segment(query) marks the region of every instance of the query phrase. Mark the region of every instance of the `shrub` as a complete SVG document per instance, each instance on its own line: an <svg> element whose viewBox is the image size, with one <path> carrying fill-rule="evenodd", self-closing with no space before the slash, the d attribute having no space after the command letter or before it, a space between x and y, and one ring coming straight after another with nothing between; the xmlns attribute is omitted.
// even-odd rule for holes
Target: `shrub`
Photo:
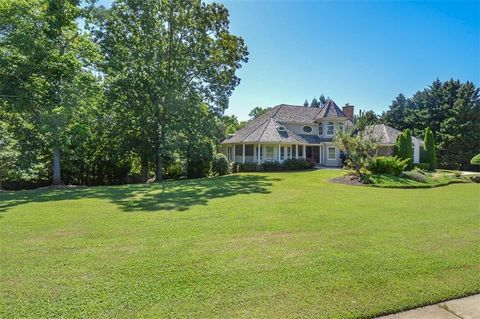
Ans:
<svg viewBox="0 0 480 319"><path fill-rule="evenodd" d="M425 152L426 162L428 162L429 166L428 170L434 170L437 168L436 149L435 142L432 130L428 127L425 130L425 139L424 137Z"/></svg>
<svg viewBox="0 0 480 319"><path fill-rule="evenodd" d="M430 170L430 163L413 163L414 167L427 171L428 170Z"/></svg>
<svg viewBox="0 0 480 319"><path fill-rule="evenodd" d="M410 171L402 172L400 176L411 179L418 182L427 182L429 178L425 171L422 170L418 168L414 168L414 169Z"/></svg>
<svg viewBox="0 0 480 319"><path fill-rule="evenodd" d="M409 129L405 129L403 132L398 135L394 151L394 155L397 156L401 159L408 159L407 167L405 168L410 171L413 167L413 160L412 137L411 132Z"/></svg>
<svg viewBox="0 0 480 319"><path fill-rule="evenodd" d="M221 153L217 153L214 157L212 163L212 172L220 176L225 175L229 173L229 165L228 160L225 155Z"/></svg>
<svg viewBox="0 0 480 319"><path fill-rule="evenodd" d="M313 165L311 162L301 159L286 159L282 164L282 168L286 170L296 170L309 169L313 167Z"/></svg>
<svg viewBox="0 0 480 319"><path fill-rule="evenodd" d="M267 161L269 162L264 162L262 165L264 171L277 171L281 169L282 167L282 166L279 162L275 161Z"/></svg>
<svg viewBox="0 0 480 319"><path fill-rule="evenodd" d="M475 155L471 160L470 163L472 165L480 166L480 154Z"/></svg>
<svg viewBox="0 0 480 319"><path fill-rule="evenodd" d="M175 160L168 163L164 164L164 176L166 179L170 179L179 178L183 176L185 176L186 172L185 167L185 163L178 159L175 159Z"/></svg>
<svg viewBox="0 0 480 319"><path fill-rule="evenodd" d="M236 171L239 172L253 172L258 170L257 164L255 163L247 162L245 163L234 163L237 169Z"/></svg>
<svg viewBox="0 0 480 319"><path fill-rule="evenodd" d="M396 176L400 175L402 171L404 171L408 164L409 160L407 159L400 159L395 156L380 156L375 158L369 163L368 168L373 174L387 174Z"/></svg>
<svg viewBox="0 0 480 319"><path fill-rule="evenodd" d="M470 180L473 182L478 183L480 183L480 175L473 175L475 176L470 176Z"/></svg>

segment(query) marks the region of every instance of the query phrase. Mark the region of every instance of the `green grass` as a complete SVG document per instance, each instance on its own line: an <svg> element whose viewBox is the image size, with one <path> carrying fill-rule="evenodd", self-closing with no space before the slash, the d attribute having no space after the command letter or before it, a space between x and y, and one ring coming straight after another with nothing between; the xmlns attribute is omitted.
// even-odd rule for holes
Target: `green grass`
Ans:
<svg viewBox="0 0 480 319"><path fill-rule="evenodd" d="M387 188L430 188L435 187L444 186L456 183L468 183L471 181L467 178L458 178L448 172L440 171L439 170L435 172L426 172L427 179L423 182L404 177L384 174L371 176L372 186L376 187Z"/></svg>
<svg viewBox="0 0 480 319"><path fill-rule="evenodd" d="M228 318L243 317L248 318L295 317L350 318L369 317L480 292L480 217L479 206L480 184L457 184L431 189L389 189L328 183L329 179L340 175L340 171L321 171L241 174L203 180L166 182L159 185L140 185L0 193L0 317L87 317Z"/></svg>

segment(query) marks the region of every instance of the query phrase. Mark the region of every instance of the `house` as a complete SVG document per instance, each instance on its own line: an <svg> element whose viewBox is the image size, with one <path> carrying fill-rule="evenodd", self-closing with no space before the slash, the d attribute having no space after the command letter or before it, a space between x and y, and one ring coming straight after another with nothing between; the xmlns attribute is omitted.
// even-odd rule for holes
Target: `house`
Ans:
<svg viewBox="0 0 480 319"><path fill-rule="evenodd" d="M341 155L339 150L333 143L333 138L337 130L343 130L353 124L354 105L346 104L341 110L332 100L328 100L323 107L317 108L282 104L274 107L259 117L248 122L247 125L221 143L221 150L229 160L240 163L251 162L262 163L266 161L276 161L281 162L287 159L297 158L310 160L320 165L336 167L341 166Z"/></svg>
<svg viewBox="0 0 480 319"><path fill-rule="evenodd" d="M393 155L393 153L397 138L401 131L387 125L383 124L378 124L372 125L366 127L364 131L364 135L372 139L378 144L377 153L378 156L386 156ZM417 137L412 136L413 160L414 163L420 163L420 153L423 151L424 145L423 141Z"/></svg>
<svg viewBox="0 0 480 319"><path fill-rule="evenodd" d="M259 117L248 122L246 126L224 140L221 144L221 152L225 154L229 161L241 163L251 162L260 164L267 161L275 161L282 162L287 159L304 159L312 161L319 165L330 167L337 167L342 165L342 154L334 144L333 139L337 131L353 126L354 106L347 104L340 109L333 100L328 100L323 107L317 108L282 104L274 107ZM379 145L378 149L379 155L392 155L396 138L400 131L384 125L367 126L366 134L377 140ZM417 138L413 138L414 156L414 162L419 162L419 147L424 144Z"/></svg>

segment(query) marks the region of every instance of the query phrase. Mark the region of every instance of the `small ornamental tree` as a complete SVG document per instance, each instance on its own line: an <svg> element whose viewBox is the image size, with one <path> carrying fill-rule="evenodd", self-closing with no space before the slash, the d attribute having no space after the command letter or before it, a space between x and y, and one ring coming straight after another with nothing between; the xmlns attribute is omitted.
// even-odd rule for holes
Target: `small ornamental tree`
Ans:
<svg viewBox="0 0 480 319"><path fill-rule="evenodd" d="M213 159L212 166L212 171L216 174L220 176L228 174L229 170L229 166L228 161L225 155L221 153L217 153L214 157Z"/></svg>
<svg viewBox="0 0 480 319"><path fill-rule="evenodd" d="M409 129L405 129L403 132L398 135L394 151L394 155L400 158L401 159L409 159L407 167L408 170L411 170L413 167L413 156L412 137L411 132Z"/></svg>
<svg viewBox="0 0 480 319"><path fill-rule="evenodd" d="M434 138L432 130L428 127L425 130L425 136L424 140L425 154L426 160L429 164L429 169L434 171L437 167L436 151L436 147Z"/></svg>
<svg viewBox="0 0 480 319"><path fill-rule="evenodd" d="M375 156L377 146L376 141L371 138L364 136L361 130L357 135L353 135L348 132L338 131L335 137L334 142L339 149L346 154L345 166L351 170L355 176L357 176L360 180L367 181L369 173L368 167Z"/></svg>

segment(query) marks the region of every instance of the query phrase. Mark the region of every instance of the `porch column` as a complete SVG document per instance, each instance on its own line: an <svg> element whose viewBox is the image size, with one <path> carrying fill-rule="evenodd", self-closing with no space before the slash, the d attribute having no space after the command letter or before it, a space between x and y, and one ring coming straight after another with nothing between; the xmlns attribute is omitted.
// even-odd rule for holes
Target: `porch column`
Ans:
<svg viewBox="0 0 480 319"><path fill-rule="evenodd" d="M295 145L296 149L295 156L296 159L298 159L298 149L299 145L297 145L299 144Z"/></svg>
<svg viewBox="0 0 480 319"><path fill-rule="evenodd" d="M261 162L261 146L259 143L257 146L257 159L259 165Z"/></svg>
<svg viewBox="0 0 480 319"><path fill-rule="evenodd" d="M236 156L235 143L233 146L233 161L236 162Z"/></svg>
<svg viewBox="0 0 480 319"><path fill-rule="evenodd" d="M242 163L245 163L245 144L242 144Z"/></svg>
<svg viewBox="0 0 480 319"><path fill-rule="evenodd" d="M279 143L278 148L278 154L277 155L278 161L279 163L281 159L280 156L280 152L281 146Z"/></svg>
<svg viewBox="0 0 480 319"><path fill-rule="evenodd" d="M303 145L303 158L306 159L306 145Z"/></svg>

